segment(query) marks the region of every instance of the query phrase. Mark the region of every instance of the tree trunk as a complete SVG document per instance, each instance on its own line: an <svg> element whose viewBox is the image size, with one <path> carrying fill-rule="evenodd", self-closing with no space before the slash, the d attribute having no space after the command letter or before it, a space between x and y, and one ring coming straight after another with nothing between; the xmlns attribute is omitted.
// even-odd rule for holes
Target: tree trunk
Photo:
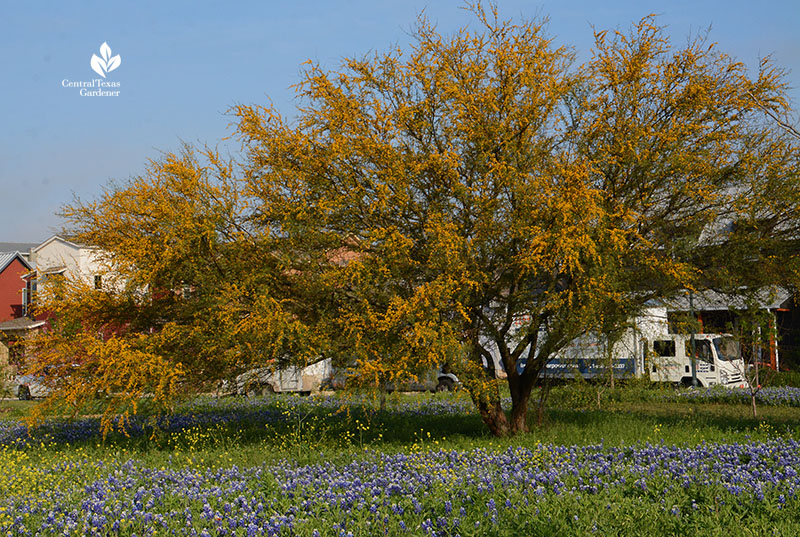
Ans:
<svg viewBox="0 0 800 537"><path fill-rule="evenodd" d="M492 434L498 437L507 436L511 431L507 417L502 408L497 382L493 369L491 374L487 371L482 372L483 377L475 378L469 378L467 375L463 380L464 386L470 394L472 400L478 410L482 420L487 426Z"/></svg>
<svg viewBox="0 0 800 537"><path fill-rule="evenodd" d="M757 414L756 399L756 394L752 392L751 397L751 401L753 416L754 420L758 418Z"/></svg>
<svg viewBox="0 0 800 537"><path fill-rule="evenodd" d="M615 388L615 373L614 369L613 348L614 342L616 338L612 339L608 334L606 337L606 346L608 366L609 370L610 388L613 391Z"/></svg>
<svg viewBox="0 0 800 537"><path fill-rule="evenodd" d="M528 399L526 398L517 401L512 400L511 423L511 429L513 433L524 433L528 432L527 422L528 404Z"/></svg>
<svg viewBox="0 0 800 537"><path fill-rule="evenodd" d="M479 400L475 402L483 421L488 427L491 433L495 436L499 437L508 436L511 431L509 424L498 397L495 401L491 401Z"/></svg>
<svg viewBox="0 0 800 537"><path fill-rule="evenodd" d="M525 433L529 431L527 424L528 407L528 403L531 393L533 382L531 381L526 382L521 378L516 378L514 383L509 378L509 385L512 399L511 420L511 430L513 434L520 433Z"/></svg>

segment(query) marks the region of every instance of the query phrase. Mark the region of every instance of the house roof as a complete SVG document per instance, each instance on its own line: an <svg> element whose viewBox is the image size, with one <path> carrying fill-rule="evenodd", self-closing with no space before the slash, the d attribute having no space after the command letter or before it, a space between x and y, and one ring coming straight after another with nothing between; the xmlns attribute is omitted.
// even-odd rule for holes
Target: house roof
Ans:
<svg viewBox="0 0 800 537"><path fill-rule="evenodd" d="M14 259L19 259L22 264L29 270L33 269L28 262L18 250L13 252L5 253L0 253L0 273L4 270L12 263Z"/></svg>
<svg viewBox="0 0 800 537"><path fill-rule="evenodd" d="M38 245L38 243L5 242L0 242L0 252L8 253L11 252L19 252L23 254L23 255L27 255L32 249Z"/></svg>
<svg viewBox="0 0 800 537"><path fill-rule="evenodd" d="M61 266L50 267L46 269L39 271L41 274L46 275L60 274L64 274L67 270L66 266L60 265Z"/></svg>
<svg viewBox="0 0 800 537"><path fill-rule="evenodd" d="M693 308L697 311L717 311L733 309L744 310L747 306L745 299L742 295L724 294L714 291L695 292L692 296ZM779 287L763 288L756 294L755 298L760 307L764 309L776 309L790 306L793 298L792 292ZM669 300L664 304L668 311L689 311L689 298L688 294Z"/></svg>
<svg viewBox="0 0 800 537"><path fill-rule="evenodd" d="M28 330L40 327L45 325L46 321L37 321L26 317L22 317L0 323L0 331Z"/></svg>
<svg viewBox="0 0 800 537"><path fill-rule="evenodd" d="M40 244L34 246L31 249L32 252L36 252L43 248L49 244L55 241L61 242L76 249L85 248L85 246L69 241L58 235L54 235L49 238Z"/></svg>

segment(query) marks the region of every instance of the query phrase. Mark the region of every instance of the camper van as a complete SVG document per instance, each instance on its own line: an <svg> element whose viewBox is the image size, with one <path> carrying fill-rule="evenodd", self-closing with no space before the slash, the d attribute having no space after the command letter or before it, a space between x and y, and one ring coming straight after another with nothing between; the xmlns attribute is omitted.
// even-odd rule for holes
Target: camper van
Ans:
<svg viewBox="0 0 800 537"><path fill-rule="evenodd" d="M546 364L546 377L552 379L571 379L579 377L587 379L606 379L613 375L617 379L649 377L652 382L666 382L691 386L692 382L691 362L692 350L692 341L690 336L682 334L664 334L659 336L644 338L637 342L637 352L633 352L625 345L616 345L610 357L602 344L593 341L587 336L573 342L562 349ZM699 386L723 385L733 387L744 387L745 364L742 359L738 342L728 334L696 334L694 339L696 378ZM517 361L517 370L520 374L525 366L525 359Z"/></svg>

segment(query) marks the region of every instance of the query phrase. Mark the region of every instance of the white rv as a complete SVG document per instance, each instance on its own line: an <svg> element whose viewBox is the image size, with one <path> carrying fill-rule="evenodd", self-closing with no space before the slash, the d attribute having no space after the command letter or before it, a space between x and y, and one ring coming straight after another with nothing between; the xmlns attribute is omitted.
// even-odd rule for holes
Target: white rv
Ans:
<svg viewBox="0 0 800 537"><path fill-rule="evenodd" d="M645 311L613 345L609 352L605 339L594 334L585 334L558 351L548 362L543 373L547 378L564 379L580 377L588 379L601 379L613 375L616 379L649 377L653 382L666 382L692 385L692 339L690 335L668 333L666 309L655 307ZM738 342L731 335L703 333L694 335L696 377L699 386L724 385L734 387L744 387L745 364L741 356ZM524 359L517 361L517 371L521 372L526 365ZM492 354L497 355L496 349L490 346ZM498 354L494 361L500 361Z"/></svg>

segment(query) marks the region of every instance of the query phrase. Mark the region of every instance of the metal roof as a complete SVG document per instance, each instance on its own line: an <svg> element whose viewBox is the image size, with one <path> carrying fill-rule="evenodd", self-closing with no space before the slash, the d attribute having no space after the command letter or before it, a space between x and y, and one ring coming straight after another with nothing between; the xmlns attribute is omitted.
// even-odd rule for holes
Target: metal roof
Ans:
<svg viewBox="0 0 800 537"><path fill-rule="evenodd" d="M7 253L0 253L0 272L6 269L6 267L12 263L15 258L18 258L28 270L31 270L31 266L21 253L17 251Z"/></svg>
<svg viewBox="0 0 800 537"><path fill-rule="evenodd" d="M32 249L38 245L38 243L29 243L7 242L0 242L0 252L6 253L18 251L24 255L27 255Z"/></svg>
<svg viewBox="0 0 800 537"><path fill-rule="evenodd" d="M695 292L692 297L693 307L695 311L717 311L733 309L742 310L747 308L746 297L738 294L725 294L714 291L707 290ZM777 287L760 289L754 297L757 304L763 309L775 309L788 307L792 306L793 295L790 291ZM689 311L689 296L688 291L686 294L667 301L663 304L670 311Z"/></svg>

